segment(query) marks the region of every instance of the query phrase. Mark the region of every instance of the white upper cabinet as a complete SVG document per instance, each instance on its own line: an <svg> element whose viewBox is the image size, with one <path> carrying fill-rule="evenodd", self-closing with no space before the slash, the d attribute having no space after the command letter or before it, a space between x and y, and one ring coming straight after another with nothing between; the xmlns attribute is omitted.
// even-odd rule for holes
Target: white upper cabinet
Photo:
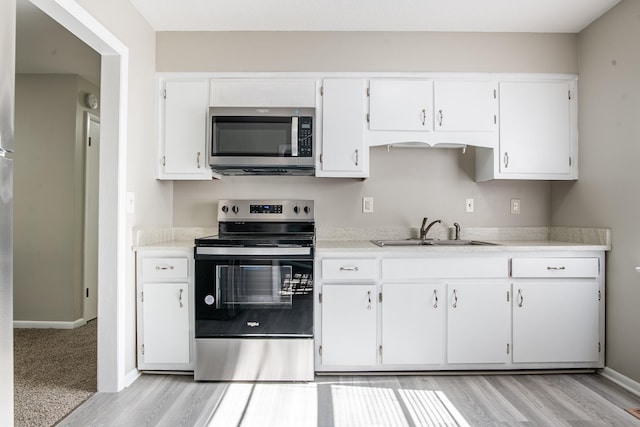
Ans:
<svg viewBox="0 0 640 427"><path fill-rule="evenodd" d="M208 80L180 80L176 81L165 81L160 92L160 161L158 178L173 180L200 180L211 179L212 175L208 163L206 155L206 136L208 109Z"/></svg>
<svg viewBox="0 0 640 427"><path fill-rule="evenodd" d="M478 181L493 179L531 179L562 180L577 179L577 92L575 79L560 79L556 80L502 81L499 85L499 149L491 151L487 150L477 150L476 172Z"/></svg>
<svg viewBox="0 0 640 427"><path fill-rule="evenodd" d="M392 144L420 143L430 146L459 146L470 145L486 147L495 147L497 139L497 85L493 81L454 79L449 80L411 79L380 79L369 81L369 124L366 139L370 146Z"/></svg>
<svg viewBox="0 0 640 427"><path fill-rule="evenodd" d="M311 108L315 107L315 79L253 79L247 78L245 79L215 79L211 80L210 99L210 105L217 107L290 107Z"/></svg>
<svg viewBox="0 0 640 427"><path fill-rule="evenodd" d="M434 113L435 119L434 127L435 131L454 132L493 132L497 130L497 86L496 82L478 81L436 81L434 91Z"/></svg>
<svg viewBox="0 0 640 427"><path fill-rule="evenodd" d="M325 79L322 83L322 95L320 121L322 126L316 132L317 141L321 141L321 154L317 157L316 176L325 177L343 177L366 178L369 174L369 148L365 145L364 136L366 109L365 101L366 97L366 79Z"/></svg>
<svg viewBox="0 0 640 427"><path fill-rule="evenodd" d="M430 131L433 127L433 83L429 80L371 80L369 87L370 100L369 105L369 129L380 131Z"/></svg>

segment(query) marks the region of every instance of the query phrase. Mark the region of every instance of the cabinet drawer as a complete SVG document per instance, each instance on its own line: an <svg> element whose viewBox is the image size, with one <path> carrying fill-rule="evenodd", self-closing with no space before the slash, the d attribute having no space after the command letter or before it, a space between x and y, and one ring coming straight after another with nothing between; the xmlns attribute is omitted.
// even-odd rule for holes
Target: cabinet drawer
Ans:
<svg viewBox="0 0 640 427"><path fill-rule="evenodd" d="M342 279L369 279L374 280L377 276L377 263L375 259L323 259L321 262L321 271L323 280Z"/></svg>
<svg viewBox="0 0 640 427"><path fill-rule="evenodd" d="M434 258L412 259L386 259L382 261L382 275L385 280L420 279L429 278L487 278L508 277L508 263L507 258L459 258Z"/></svg>
<svg viewBox="0 0 640 427"><path fill-rule="evenodd" d="M159 257L157 258L143 258L142 263L142 274L143 280L147 281L150 279L164 279L187 278L188 274L188 258L167 258Z"/></svg>
<svg viewBox="0 0 640 427"><path fill-rule="evenodd" d="M550 258L513 258L511 262L511 277L549 278L553 277L570 278L578 278L599 277L599 258L566 258L552 257Z"/></svg>

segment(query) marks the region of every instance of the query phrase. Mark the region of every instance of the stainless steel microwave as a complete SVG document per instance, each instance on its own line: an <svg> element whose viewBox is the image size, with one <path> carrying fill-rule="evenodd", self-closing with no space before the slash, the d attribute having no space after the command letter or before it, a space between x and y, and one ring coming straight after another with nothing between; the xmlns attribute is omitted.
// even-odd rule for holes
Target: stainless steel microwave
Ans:
<svg viewBox="0 0 640 427"><path fill-rule="evenodd" d="M313 175L315 164L314 123L314 108L243 108L231 107L225 108L211 107L209 117L208 147L209 151L209 163L214 170L226 175Z"/></svg>

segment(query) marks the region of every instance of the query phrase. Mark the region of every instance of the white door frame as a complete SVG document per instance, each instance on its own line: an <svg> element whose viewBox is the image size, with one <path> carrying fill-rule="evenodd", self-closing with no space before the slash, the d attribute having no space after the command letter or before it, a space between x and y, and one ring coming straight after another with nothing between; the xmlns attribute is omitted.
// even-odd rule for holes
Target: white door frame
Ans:
<svg viewBox="0 0 640 427"><path fill-rule="evenodd" d="M101 108L99 198L99 211L98 310L97 381L98 392L119 392L135 379L125 373L125 345L126 232L126 213L125 209L128 83L128 48L74 0L29 0L36 6L101 55Z"/></svg>
<svg viewBox="0 0 640 427"><path fill-rule="evenodd" d="M100 120L98 116L88 111L84 111L84 160L85 172L83 244L83 284L82 288L83 314L83 320L88 321L97 317L97 249L98 241L97 237L98 217L97 209L98 205L95 197L99 196L99 192L94 186L98 183L99 161L99 136L92 138L95 133L95 126L98 126L97 130L99 133Z"/></svg>

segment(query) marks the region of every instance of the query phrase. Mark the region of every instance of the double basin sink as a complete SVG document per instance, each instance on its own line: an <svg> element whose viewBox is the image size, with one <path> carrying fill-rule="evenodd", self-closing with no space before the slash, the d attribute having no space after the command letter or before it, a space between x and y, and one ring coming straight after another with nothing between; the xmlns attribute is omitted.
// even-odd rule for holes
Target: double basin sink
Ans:
<svg viewBox="0 0 640 427"><path fill-rule="evenodd" d="M380 247L391 246L469 246L498 245L495 243L473 240L451 240L429 239L399 239L397 240L372 240L370 241Z"/></svg>

